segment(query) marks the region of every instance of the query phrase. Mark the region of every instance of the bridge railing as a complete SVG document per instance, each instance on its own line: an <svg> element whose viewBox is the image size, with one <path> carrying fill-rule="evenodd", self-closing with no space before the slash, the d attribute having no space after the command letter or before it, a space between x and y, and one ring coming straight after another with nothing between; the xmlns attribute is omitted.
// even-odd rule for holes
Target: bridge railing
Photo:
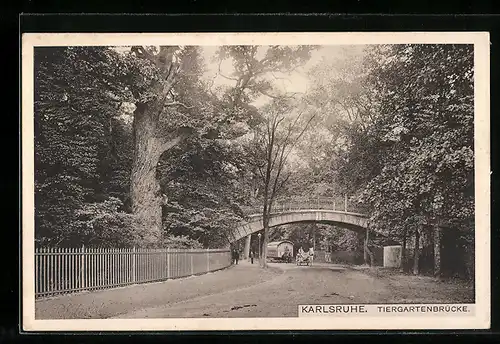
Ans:
<svg viewBox="0 0 500 344"><path fill-rule="evenodd" d="M347 197L311 197L307 198L301 197L294 198L278 199L274 201L271 211L271 213L279 213L288 211L308 209L312 209L331 210L349 212L357 212L359 207ZM242 209L245 215L261 214L263 210L262 204L242 207Z"/></svg>

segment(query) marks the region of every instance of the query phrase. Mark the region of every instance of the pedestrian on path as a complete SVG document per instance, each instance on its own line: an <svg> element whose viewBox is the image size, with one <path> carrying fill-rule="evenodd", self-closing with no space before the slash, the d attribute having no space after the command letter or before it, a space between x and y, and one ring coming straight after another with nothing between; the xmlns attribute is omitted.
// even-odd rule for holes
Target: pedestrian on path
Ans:
<svg viewBox="0 0 500 344"><path fill-rule="evenodd" d="M235 263L238 264L239 256L240 255L238 250L235 250Z"/></svg>
<svg viewBox="0 0 500 344"><path fill-rule="evenodd" d="M250 255L251 264L253 264L254 260L254 256L253 251L250 251L249 255Z"/></svg>
<svg viewBox="0 0 500 344"><path fill-rule="evenodd" d="M312 265L312 264L314 257L314 251L313 247L310 247L309 250L309 252L308 252L310 264Z"/></svg>
<svg viewBox="0 0 500 344"><path fill-rule="evenodd" d="M238 257L237 259L238 254L237 249L232 249L231 256L232 254L232 262L233 264L237 264L238 262Z"/></svg>
<svg viewBox="0 0 500 344"><path fill-rule="evenodd" d="M304 253L303 249L302 248L301 246L298 251L298 255L301 257L303 257Z"/></svg>

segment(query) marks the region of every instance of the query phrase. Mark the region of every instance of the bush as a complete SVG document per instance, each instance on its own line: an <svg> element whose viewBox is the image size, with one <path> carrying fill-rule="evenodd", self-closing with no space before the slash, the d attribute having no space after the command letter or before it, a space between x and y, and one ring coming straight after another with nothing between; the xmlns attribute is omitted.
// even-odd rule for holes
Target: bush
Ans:
<svg viewBox="0 0 500 344"><path fill-rule="evenodd" d="M199 249L204 247L201 243L186 236L174 236L170 235L163 239L162 243L162 247L165 247L179 249L185 249L190 248Z"/></svg>
<svg viewBox="0 0 500 344"><path fill-rule="evenodd" d="M76 215L77 219L72 226L71 236L78 238L81 244L96 247L129 247L140 244L149 239L140 236L145 231L137 230L137 223L133 215L118 210L123 206L119 199L111 197L101 202L84 204L82 208L78 210Z"/></svg>

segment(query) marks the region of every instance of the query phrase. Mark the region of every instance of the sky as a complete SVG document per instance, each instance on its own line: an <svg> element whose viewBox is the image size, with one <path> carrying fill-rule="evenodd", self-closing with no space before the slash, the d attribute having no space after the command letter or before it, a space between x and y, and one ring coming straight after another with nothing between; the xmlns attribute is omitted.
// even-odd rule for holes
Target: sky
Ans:
<svg viewBox="0 0 500 344"><path fill-rule="evenodd" d="M349 66L350 61L354 61L354 57L362 56L365 46L344 46L332 45L330 46L322 46L318 49L312 52L310 60L291 74L287 75L278 75L279 79L272 79L275 88L281 92L298 92L304 94L314 86L308 77L308 73L313 67L322 63L323 61L328 62L338 59L343 60L346 65ZM217 46L203 46L203 56L206 66L206 71L203 76L209 82L213 80L213 86L230 86L235 84L235 81L229 80L218 75L219 71L218 62L213 62L212 60L218 48ZM295 165L302 165L305 164L295 150L299 147L295 147L289 155L289 162ZM221 73L229 77L233 69L232 62L229 58L221 64ZM261 106L272 100L266 96L262 96L252 104L256 106ZM261 59L264 55L266 48L261 49L261 56L257 55L257 59ZM321 134L316 129L316 136ZM300 93L297 97L300 99ZM285 78L286 80L280 79Z"/></svg>
<svg viewBox="0 0 500 344"><path fill-rule="evenodd" d="M306 93L312 86L308 77L307 73L312 67L317 65L323 60L333 60L339 58L345 58L345 56L358 56L362 53L364 46L347 46L332 45L328 46L322 46L311 54L311 59L304 65L289 75L276 75L281 79L273 79L274 86L281 92L287 92L291 93L295 92L302 93ZM213 80L214 86L223 85L228 86L235 83L218 75L218 63L211 61L218 47L216 46L203 46L203 56L206 64L207 70L204 76L208 82ZM231 60L226 60L221 66L221 72L225 75L230 75L232 69ZM259 106L269 100L268 97L263 96L253 104Z"/></svg>
<svg viewBox="0 0 500 344"><path fill-rule="evenodd" d="M314 86L309 79L307 73L315 66L319 64L323 61L333 61L336 59L341 59L351 61L351 57L359 56L363 54L363 49L367 46L357 45L348 46L346 45L325 45L312 52L310 60L295 71L288 75L276 73L274 75L280 79L273 78L273 76L269 76L276 91L284 93L298 93L297 98L304 94ZM219 46L202 46L202 55L204 59L206 71L203 76L207 82L213 82L213 88L220 86L232 86L235 82L224 78L218 75L218 62L212 60ZM230 75L233 69L231 60L227 59L221 65L221 72L225 75ZM268 97L263 95L252 104L258 107L263 105L272 100ZM257 55L259 59L263 57L266 47L262 46ZM116 47L115 49L122 52L130 50L130 47Z"/></svg>
<svg viewBox="0 0 500 344"><path fill-rule="evenodd" d="M306 93L312 86L307 74L312 67L317 65L323 60L330 61L339 58L353 57L361 55L366 46L360 45L325 45L312 52L310 60L304 65L291 74L287 75L277 73L274 75L281 79L273 79L274 86L279 92L296 93ZM203 77L208 81L213 82L213 87L220 86L230 86L235 83L218 75L218 62L211 62L219 46L203 46L202 49L207 70ZM232 62L228 59L221 64L221 72L225 75L230 75L232 70ZM262 105L270 98L263 96L253 104L257 106ZM131 47L116 47L116 51L128 51ZM258 58L263 57L265 51L265 46L262 46L264 49L260 49L261 56L257 55Z"/></svg>
<svg viewBox="0 0 500 344"><path fill-rule="evenodd" d="M342 64L348 68L351 61L363 54L363 49L367 46L350 46L331 45L327 46L322 46L318 49L312 52L310 60L295 71L288 75L274 73L279 79L271 77L273 85L278 92L299 93L296 97L300 99L300 94L305 94L314 86L308 77L308 72L314 67L319 65L323 62L332 62L338 59L343 60ZM206 71L203 76L207 82L213 82L212 87L223 86L230 86L234 85L235 81L228 80L219 75L219 65L217 61L212 61L219 46L202 46L202 54L204 59ZM221 73L227 76L231 75L233 69L232 62L229 58L221 64ZM289 154L289 163L303 165L303 161L296 151L297 147ZM252 104L258 107L264 105L272 99L263 95ZM257 58L261 59L265 53L266 47L262 47L257 54ZM119 47L115 50L122 51L128 51L130 47ZM316 138L322 134L318 127L315 131ZM124 116L131 114L127 111ZM133 111L132 107L129 111Z"/></svg>

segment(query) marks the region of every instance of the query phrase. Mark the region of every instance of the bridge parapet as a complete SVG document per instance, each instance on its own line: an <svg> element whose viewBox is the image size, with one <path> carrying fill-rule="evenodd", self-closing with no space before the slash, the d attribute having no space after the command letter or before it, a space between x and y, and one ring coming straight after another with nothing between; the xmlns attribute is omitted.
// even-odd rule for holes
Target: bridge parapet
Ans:
<svg viewBox="0 0 500 344"><path fill-rule="evenodd" d="M349 198L333 197L312 197L308 198L302 197L292 197L294 198L277 199L272 206L271 213L280 213L297 210L313 209L324 210L328 210L357 213L358 208L353 202L349 202ZM253 215L262 213L263 210L261 205L255 206L240 207L245 215Z"/></svg>

